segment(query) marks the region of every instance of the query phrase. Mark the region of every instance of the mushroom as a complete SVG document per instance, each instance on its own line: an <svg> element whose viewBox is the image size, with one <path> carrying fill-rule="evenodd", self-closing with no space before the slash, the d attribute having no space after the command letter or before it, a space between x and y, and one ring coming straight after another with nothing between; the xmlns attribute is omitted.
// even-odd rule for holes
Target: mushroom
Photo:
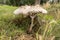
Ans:
<svg viewBox="0 0 60 40"><path fill-rule="evenodd" d="M27 6L22 6L15 10L14 13L14 14L18 15L16 14L26 14L26 15L32 12L33 13L39 13L39 12L47 14L46 13L48 12L39 5L31 6L25 5Z"/></svg>
<svg viewBox="0 0 60 40"><path fill-rule="evenodd" d="M31 20L31 24L28 32L31 32L34 25L34 19L36 16L36 14L41 12L42 13L46 14L48 12L46 10L39 5L40 4L40 0L35 0L35 5L31 6L28 5L22 6L15 10L14 13L16 15L22 14L25 15L30 16Z"/></svg>
<svg viewBox="0 0 60 40"><path fill-rule="evenodd" d="M34 24L34 19L36 16L36 14L41 12L42 13L46 14L48 12L46 10L39 5L30 6L26 5L27 6L22 6L15 10L14 13L16 15L21 14L25 15L29 15L31 19L31 24L29 30L29 32L31 32L34 25L33 22Z"/></svg>

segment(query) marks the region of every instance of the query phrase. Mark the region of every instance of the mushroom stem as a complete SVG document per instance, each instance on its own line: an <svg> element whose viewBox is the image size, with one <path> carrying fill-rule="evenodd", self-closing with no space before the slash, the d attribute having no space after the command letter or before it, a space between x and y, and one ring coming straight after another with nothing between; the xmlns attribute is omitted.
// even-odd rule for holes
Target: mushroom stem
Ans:
<svg viewBox="0 0 60 40"><path fill-rule="evenodd" d="M31 32L34 25L34 20L35 16L30 16L31 18L31 24L29 30L29 32Z"/></svg>

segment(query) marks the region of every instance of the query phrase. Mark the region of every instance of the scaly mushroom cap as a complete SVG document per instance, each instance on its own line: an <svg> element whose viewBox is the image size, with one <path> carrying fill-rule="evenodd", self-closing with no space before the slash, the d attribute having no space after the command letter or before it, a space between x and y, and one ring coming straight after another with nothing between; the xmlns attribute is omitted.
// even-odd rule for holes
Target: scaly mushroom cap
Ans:
<svg viewBox="0 0 60 40"><path fill-rule="evenodd" d="M32 12L35 13L33 12L37 13L41 12L42 13L46 13L48 12L39 5L34 5L36 6L32 6L30 9L30 12Z"/></svg>
<svg viewBox="0 0 60 40"><path fill-rule="evenodd" d="M14 13L15 14L27 14L29 12L30 6L25 5L27 6L22 6L15 10Z"/></svg>
<svg viewBox="0 0 60 40"><path fill-rule="evenodd" d="M46 13L48 12L40 6L38 5L33 6L29 6L25 5L27 6L22 6L15 10L14 13L15 14L26 14L26 15L32 12L33 13L39 13L39 12L47 14Z"/></svg>

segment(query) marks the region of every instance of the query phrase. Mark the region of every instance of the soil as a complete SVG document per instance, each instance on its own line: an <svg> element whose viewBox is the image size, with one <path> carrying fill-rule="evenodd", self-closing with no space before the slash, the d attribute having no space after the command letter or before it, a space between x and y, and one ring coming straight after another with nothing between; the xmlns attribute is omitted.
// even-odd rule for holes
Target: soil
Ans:
<svg viewBox="0 0 60 40"><path fill-rule="evenodd" d="M33 34L20 34L22 35L17 35L12 38L12 40L36 40L36 39Z"/></svg>

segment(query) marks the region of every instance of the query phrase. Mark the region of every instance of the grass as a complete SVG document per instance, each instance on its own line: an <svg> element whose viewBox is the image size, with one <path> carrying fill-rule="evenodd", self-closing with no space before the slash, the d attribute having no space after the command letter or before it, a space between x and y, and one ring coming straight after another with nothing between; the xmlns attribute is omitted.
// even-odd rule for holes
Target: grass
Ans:
<svg viewBox="0 0 60 40"><path fill-rule="evenodd" d="M22 35L20 34L25 33L30 24L30 19L28 18L23 18L22 15L18 16L14 15L13 12L17 7L10 6L6 5L0 5L0 40L11 40L12 37L12 40L14 36L15 37L17 35ZM58 4L54 5L51 5L51 6L47 8L48 12L48 14L46 15L40 14L38 15L40 19L45 20L49 22L51 22L51 20L56 20L57 24L56 26L55 24L55 27L53 24L52 28L54 26L54 27L53 32L54 36L56 36L56 40L59 40L58 36L59 38L60 36L60 14L59 16L60 12L60 5ZM50 31L51 32L50 28L47 32L47 35ZM47 26L45 25L41 24L43 25L40 26ZM44 28L42 27L43 28L42 31L43 33Z"/></svg>
<svg viewBox="0 0 60 40"><path fill-rule="evenodd" d="M8 39L7 38L8 36L8 38L15 35L18 33L20 33L24 32L23 27L20 28L15 25L17 24L12 23L13 21L14 18L15 20L15 14L14 16L13 11L18 7L6 6L8 5L4 5L0 6L0 40L10 40ZM6 38L4 38L5 36Z"/></svg>

